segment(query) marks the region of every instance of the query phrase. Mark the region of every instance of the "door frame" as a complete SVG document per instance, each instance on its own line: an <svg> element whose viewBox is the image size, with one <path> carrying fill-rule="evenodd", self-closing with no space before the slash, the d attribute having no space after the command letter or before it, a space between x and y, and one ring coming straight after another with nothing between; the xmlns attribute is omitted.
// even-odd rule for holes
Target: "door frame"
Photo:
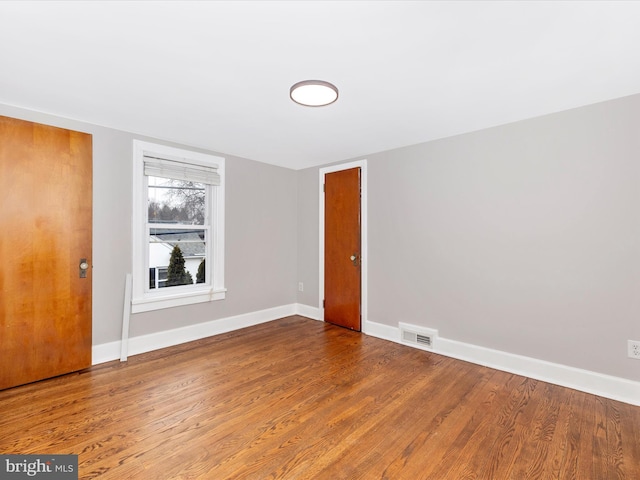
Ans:
<svg viewBox="0 0 640 480"><path fill-rule="evenodd" d="M324 321L324 308L323 304L324 294L324 268L325 246L324 238L325 230L324 224L325 220L325 198L324 191L325 175L331 173L360 167L361 196L360 203L360 209L361 265L361 331L367 334L368 326L368 250L368 240L367 236L368 230L367 195L367 159L356 161L325 167L319 169L319 302L320 320Z"/></svg>

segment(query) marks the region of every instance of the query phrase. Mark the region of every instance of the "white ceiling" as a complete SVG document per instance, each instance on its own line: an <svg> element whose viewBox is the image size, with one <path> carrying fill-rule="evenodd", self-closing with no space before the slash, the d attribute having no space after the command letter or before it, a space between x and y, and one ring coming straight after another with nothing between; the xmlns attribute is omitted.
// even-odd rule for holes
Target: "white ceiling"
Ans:
<svg viewBox="0 0 640 480"><path fill-rule="evenodd" d="M365 1L153 2L0 2L0 102L296 169L337 161L479 129L640 92L640 2L555 1L551 2L437 2ZM336 104L318 108L301 107L289 99L289 86L306 78L332 81L341 91Z"/></svg>

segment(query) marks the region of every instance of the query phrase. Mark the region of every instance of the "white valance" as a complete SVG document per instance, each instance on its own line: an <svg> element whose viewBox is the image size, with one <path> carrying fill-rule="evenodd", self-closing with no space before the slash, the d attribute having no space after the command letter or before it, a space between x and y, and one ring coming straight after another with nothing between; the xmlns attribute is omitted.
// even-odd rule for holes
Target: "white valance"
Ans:
<svg viewBox="0 0 640 480"><path fill-rule="evenodd" d="M195 163L188 163L188 160L182 161L178 161L144 155L144 175L201 183L216 186L220 186L220 176L217 172L217 165L212 165L208 166Z"/></svg>

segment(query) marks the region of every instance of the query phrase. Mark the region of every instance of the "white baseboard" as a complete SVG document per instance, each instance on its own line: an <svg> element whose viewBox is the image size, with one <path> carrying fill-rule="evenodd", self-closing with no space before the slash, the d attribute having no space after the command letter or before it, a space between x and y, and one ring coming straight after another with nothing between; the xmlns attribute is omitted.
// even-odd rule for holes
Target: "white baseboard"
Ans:
<svg viewBox="0 0 640 480"><path fill-rule="evenodd" d="M108 362L113 360L120 359L121 351L121 341L115 341L111 342L92 346L92 365L95 365Z"/></svg>
<svg viewBox="0 0 640 480"><path fill-rule="evenodd" d="M192 341L224 333L259 324L296 314L304 315L298 312L298 304L287 305L210 321L170 330L129 338L128 355L135 355ZM95 345L92 350L92 361L93 365L119 359L121 350L121 341L110 342L110 343ZM132 324L136 318L131 318Z"/></svg>
<svg viewBox="0 0 640 480"><path fill-rule="evenodd" d="M382 339L393 341L399 343L400 341L400 333L398 328L374 322L368 321L364 321L362 326L362 330L365 334L376 337Z"/></svg>
<svg viewBox="0 0 640 480"><path fill-rule="evenodd" d="M538 380L635 405L640 406L640 382L581 369L491 349L444 338L438 336L433 353L439 354L499 370L524 376ZM399 328L368 321L366 321L363 330L366 334L398 343L402 343Z"/></svg>
<svg viewBox="0 0 640 480"><path fill-rule="evenodd" d="M307 305L301 304L296 304L296 314L312 319L316 320L323 321L323 316L322 309L317 307L312 307Z"/></svg>
<svg viewBox="0 0 640 480"><path fill-rule="evenodd" d="M491 349L444 338L438 336L433 353L440 354L465 361L597 395L631 404L640 406L640 382L607 375ZM131 356L192 341L263 323L295 314L322 321L322 312L320 308L299 304L291 304L273 308L215 320L171 330L130 338L128 351ZM362 333L401 344L399 328L365 320ZM116 341L93 346L93 365L120 359L121 341Z"/></svg>

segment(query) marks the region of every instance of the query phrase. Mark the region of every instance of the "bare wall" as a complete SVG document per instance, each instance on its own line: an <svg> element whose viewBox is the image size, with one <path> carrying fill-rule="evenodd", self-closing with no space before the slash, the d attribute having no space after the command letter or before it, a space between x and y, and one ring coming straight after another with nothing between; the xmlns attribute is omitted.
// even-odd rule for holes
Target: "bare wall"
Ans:
<svg viewBox="0 0 640 480"><path fill-rule="evenodd" d="M225 278L228 291L225 300L134 315L131 319L131 337L296 303L297 233L297 179L295 171L216 152L207 152L226 157L226 229ZM54 116L0 104L0 115L8 116L93 134L93 344L98 345L119 340L121 336L122 311L126 273L131 272L132 156L132 140L138 139L186 148L190 147Z"/></svg>
<svg viewBox="0 0 640 480"><path fill-rule="evenodd" d="M319 259L319 239L318 220L319 198L319 174L318 169L311 168L298 171L298 257L297 261L298 281L303 283L304 291L298 293L298 303L311 306L318 307L319 283L318 265Z"/></svg>
<svg viewBox="0 0 640 480"><path fill-rule="evenodd" d="M369 320L395 327L401 321L438 329L441 337L633 380L640 380L640 362L626 357L626 340L640 338L640 94L594 105L436 141L366 156L368 161L369 229ZM308 192L317 190L318 168L298 172L299 214L299 256L317 258L317 204ZM318 277L317 262L299 263L299 278ZM319 306L318 295L303 298L312 306Z"/></svg>

